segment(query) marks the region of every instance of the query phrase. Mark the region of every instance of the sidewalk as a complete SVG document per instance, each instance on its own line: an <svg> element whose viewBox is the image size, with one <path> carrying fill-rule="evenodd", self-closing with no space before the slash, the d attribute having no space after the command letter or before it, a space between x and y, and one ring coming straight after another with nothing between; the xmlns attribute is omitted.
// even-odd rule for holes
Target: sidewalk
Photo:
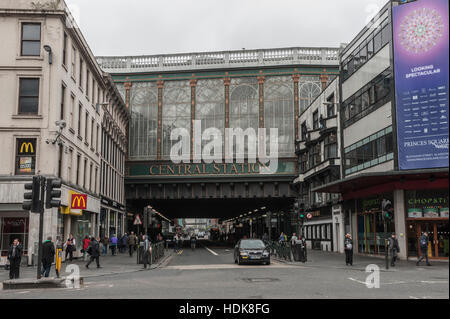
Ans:
<svg viewBox="0 0 450 319"><path fill-rule="evenodd" d="M307 250L307 262L305 263L293 261L290 262L273 256L271 257L276 261L288 264L310 267L320 268L349 269L365 271L366 266L370 264L374 264L380 267L380 271L393 271L391 272L402 270L417 270L425 268L435 269L436 270L449 269L449 263L444 261L430 260L432 267L427 267L423 260L418 267L415 260L397 260L395 268L390 266L390 258L389 261L389 269L385 270L385 257L360 255L354 254L353 259L353 266L346 266L345 261L345 254L333 252L329 252L314 250Z"/></svg>
<svg viewBox="0 0 450 319"><path fill-rule="evenodd" d="M89 265L89 270L85 266L87 262L82 259L83 258L74 259L72 263L62 263L62 269L61 278L70 274L65 272L66 266L71 264L78 265L80 270L80 277L86 278L93 277L128 273L140 271L144 271L143 264L137 264L137 255L135 252L131 258L128 253L119 253L114 256L109 255L100 257L100 264L101 268L97 268L95 260ZM32 266L20 267L20 279L26 279L24 278L34 279L36 278L37 268ZM158 267L172 255L172 250L165 250L165 256L159 260L154 264L151 265L150 269L154 269ZM5 280L9 280L9 270L5 270L3 266L0 269L0 283ZM50 274L50 277L56 277L55 266L53 263Z"/></svg>

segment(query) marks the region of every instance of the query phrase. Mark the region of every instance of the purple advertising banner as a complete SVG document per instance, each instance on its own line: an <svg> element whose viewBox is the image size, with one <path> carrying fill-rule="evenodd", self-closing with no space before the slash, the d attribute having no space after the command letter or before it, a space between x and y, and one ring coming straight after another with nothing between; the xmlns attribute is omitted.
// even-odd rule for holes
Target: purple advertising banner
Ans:
<svg viewBox="0 0 450 319"><path fill-rule="evenodd" d="M449 13L448 0L421 0L393 7L393 34L397 129L399 170L449 167L449 105L448 101L449 71Z"/></svg>

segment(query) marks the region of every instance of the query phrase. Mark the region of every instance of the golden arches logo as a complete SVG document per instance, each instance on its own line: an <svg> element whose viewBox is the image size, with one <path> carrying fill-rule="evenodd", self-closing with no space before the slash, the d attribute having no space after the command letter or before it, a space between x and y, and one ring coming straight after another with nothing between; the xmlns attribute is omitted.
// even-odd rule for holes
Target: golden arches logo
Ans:
<svg viewBox="0 0 450 319"><path fill-rule="evenodd" d="M86 195L78 194L73 194L72 197L72 209L86 209L86 200L87 196Z"/></svg>
<svg viewBox="0 0 450 319"><path fill-rule="evenodd" d="M23 151L25 147L25 153L28 153L31 148L31 153L34 153L34 149L32 143L30 142L23 142L20 149L20 153L24 153Z"/></svg>

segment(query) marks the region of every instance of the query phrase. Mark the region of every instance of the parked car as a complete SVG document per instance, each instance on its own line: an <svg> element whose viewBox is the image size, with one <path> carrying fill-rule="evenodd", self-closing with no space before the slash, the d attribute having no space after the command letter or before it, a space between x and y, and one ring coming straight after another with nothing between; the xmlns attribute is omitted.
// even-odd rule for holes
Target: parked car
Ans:
<svg viewBox="0 0 450 319"><path fill-rule="evenodd" d="M236 245L234 251L234 262L240 265L244 263L258 263L270 265L270 252L262 240L256 239L240 239Z"/></svg>

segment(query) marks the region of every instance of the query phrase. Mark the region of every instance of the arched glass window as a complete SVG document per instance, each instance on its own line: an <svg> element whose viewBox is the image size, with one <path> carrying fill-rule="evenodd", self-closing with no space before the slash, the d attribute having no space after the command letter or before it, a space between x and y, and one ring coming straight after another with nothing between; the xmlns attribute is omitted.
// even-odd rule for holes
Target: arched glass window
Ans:
<svg viewBox="0 0 450 319"><path fill-rule="evenodd" d="M205 129L212 128L218 128L222 133L222 142L224 135L225 120L224 99L225 99L223 79L210 79L208 80L198 80L196 88L196 95L195 118L197 120L201 120L202 128L202 133ZM202 141L202 147L211 141Z"/></svg>
<svg viewBox="0 0 450 319"><path fill-rule="evenodd" d="M179 141L171 141L170 136L173 129L178 128L186 128L190 133L191 121L191 91L189 81L168 81L164 83L163 94L162 119L162 157L169 160L171 147Z"/></svg>
<svg viewBox="0 0 450 319"><path fill-rule="evenodd" d="M300 114L304 111L321 92L321 85L320 81L319 76L302 76L300 79L299 88L299 92Z"/></svg>
<svg viewBox="0 0 450 319"><path fill-rule="evenodd" d="M293 83L291 78L286 76L281 77L267 77L264 86L264 125L266 129L267 147L267 153L269 153L269 140L270 128L278 128L278 156L283 157L290 157L294 156L294 104Z"/></svg>
<svg viewBox="0 0 450 319"><path fill-rule="evenodd" d="M256 134L259 126L258 82L256 78L240 78L236 79L232 79L230 86L230 120L229 124L230 128L240 128L245 131L248 128L253 128ZM245 155L247 155L248 151L247 143L245 143Z"/></svg>
<svg viewBox="0 0 450 319"><path fill-rule="evenodd" d="M142 83L134 83L130 91L130 98L131 120L129 134L129 155L130 159L139 159L156 158L157 154L157 120L158 106L157 87L155 82L144 82Z"/></svg>

